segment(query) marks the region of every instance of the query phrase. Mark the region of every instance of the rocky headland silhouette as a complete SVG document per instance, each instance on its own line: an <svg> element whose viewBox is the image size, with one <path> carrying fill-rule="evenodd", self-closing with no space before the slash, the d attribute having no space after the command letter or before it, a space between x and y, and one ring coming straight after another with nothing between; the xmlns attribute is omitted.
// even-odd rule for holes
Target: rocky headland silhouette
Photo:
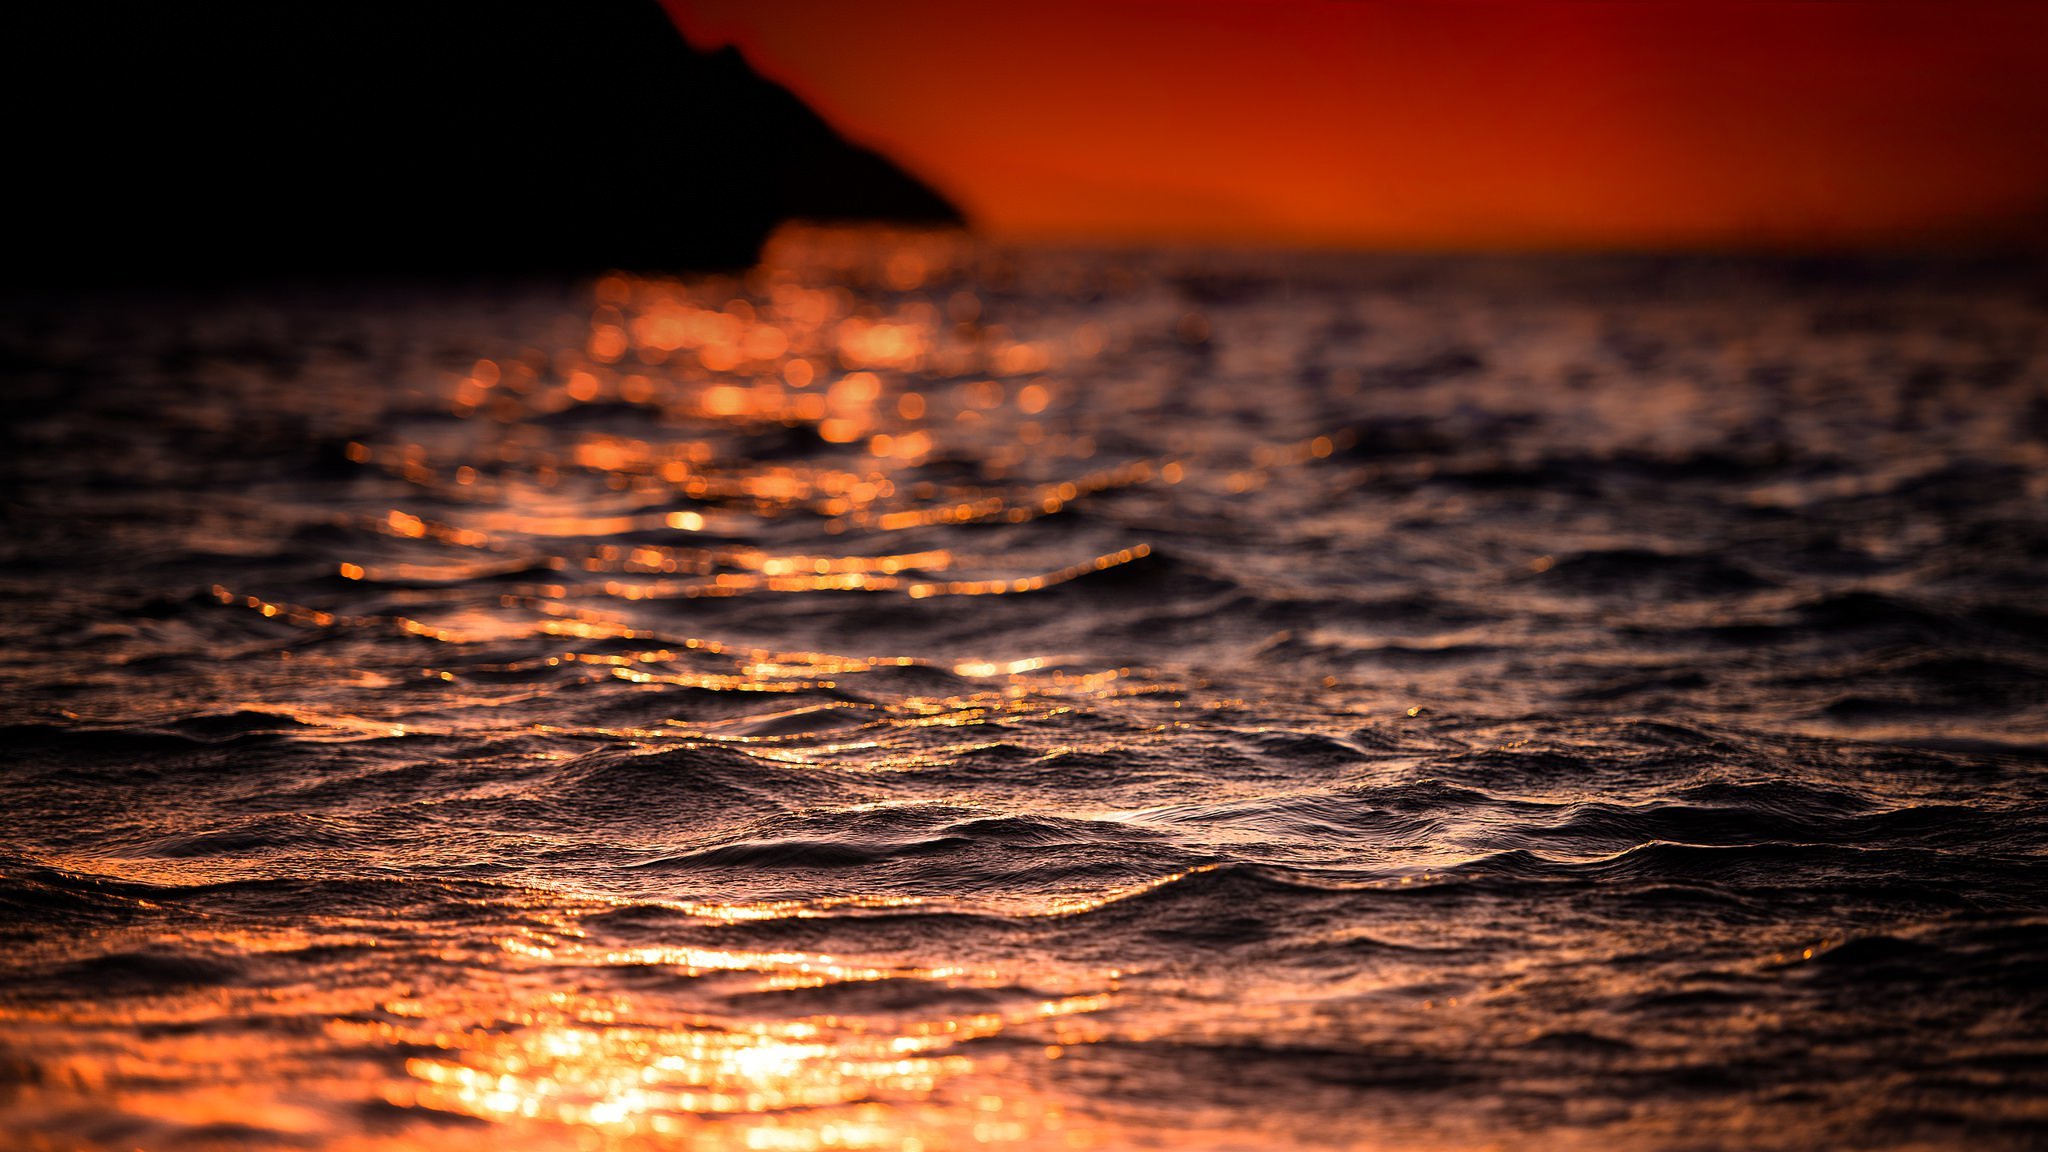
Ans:
<svg viewBox="0 0 2048 1152"><path fill-rule="evenodd" d="M791 93L757 74L735 50L695 51L653 0L531 2L370 0L318 5L246 0L185 4L95 0L27 6L13 11L7 105L19 200L6 263L14 279L184 283L299 275L452 275L734 266L750 263L773 226L790 218L960 224L963 216L944 197L879 154L848 142Z"/></svg>

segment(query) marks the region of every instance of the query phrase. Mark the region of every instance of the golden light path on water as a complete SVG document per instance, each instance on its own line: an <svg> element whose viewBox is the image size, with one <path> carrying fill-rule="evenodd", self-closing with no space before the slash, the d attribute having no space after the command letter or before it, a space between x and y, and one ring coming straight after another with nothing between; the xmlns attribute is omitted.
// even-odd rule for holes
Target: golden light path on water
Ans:
<svg viewBox="0 0 2048 1152"><path fill-rule="evenodd" d="M910 1010L769 1017L664 1011L659 997L589 989L621 978L713 983L729 999L894 982L950 991L1016 988L1018 972L844 962L825 954L680 946L608 947L588 940L578 921L611 908L535 891L527 916L550 924L482 941L436 925L318 917L326 931L181 933L178 944L268 957L363 949L338 982L295 984L46 1012L8 1010L7 1025L42 1046L45 1074L12 1102L32 1116L87 1106L186 1127L180 1147L266 1146L304 1136L340 1148L390 1149L438 1147L775 1149L1124 1146L1124 1138L1087 1115L1072 1116L1039 1070L1112 1033L1092 1018L1119 1002L1117 971L1080 979L1049 966L1027 974L1034 987L1074 986L964 1014ZM754 923L784 918L884 912L928 901L861 897L835 901L676 906L672 911L698 922ZM411 990L383 985L377 949L417 934L439 940L428 952L442 971ZM396 1111L382 1118L388 1136L337 1138L336 1110L360 1109L365 1088ZM1079 915L1156 885L1101 896L1036 902L1036 916ZM417 1123L418 1110L488 1123L485 1129ZM392 1052L408 1052L397 1080L378 1075ZM29 1147L97 1147L47 1139ZM238 1021L225 1032L208 1026L222 1018Z"/></svg>
<svg viewBox="0 0 2048 1152"><path fill-rule="evenodd" d="M859 281L875 239L835 253L831 234L793 234L769 258L746 284L608 276L597 282L586 334L572 345L480 360L447 385L447 424L424 438L350 441L345 457L418 491L418 505L336 515L336 525L423 549L402 559L345 558L334 569L345 582L387 586L395 610L367 613L281 602L215 584L217 601L316 632L382 633L433 640L452 654L417 673L475 694L445 698L426 720L367 694L353 715L253 699L243 709L310 727L299 738L344 741L498 728L502 708L531 694L486 688L489 677L568 667L641 686L769 693L830 689L849 676L928 663L922 658L773 650L678 633L594 604L857 591L914 598L1031 594L1147 557L1145 541L1023 572L950 548L783 552L743 542L780 519L814 519L817 542L874 541L945 526L1030 523L1099 492L1189 478L1177 457L1099 464L1092 435L1061 420L1060 365L1096 355L1116 333L1086 324L1063 346L1022 340L978 324L981 302L964 288L933 303L911 292L972 256L957 236L906 233L880 265L882 286ZM395 1128L361 1147L672 1147L793 1150L1116 1145L1099 1120L1069 1116L1039 1070L1105 1034L1093 1016L1117 1003L1118 972L1027 962L1020 971L847 961L822 953L594 943L578 923L607 906L557 892L534 892L525 923L486 944L425 924L409 925L460 978L401 988L300 988L12 1021L76 1052L43 1087L53 1109L70 1096L110 1095L119 1107L238 1140L239 1123L328 1140L328 1109L360 1090L319 1078L266 1094L279 1046L247 1037L178 1036L221 1014L297 1019L321 1033L316 1049L368 1059L403 1051L402 1075L376 1089ZM1119 696L1127 669L1071 671L1035 656L951 661L945 668L986 690L633 727L523 726L530 734L599 737L644 748L717 743L768 761L888 772L919 763L902 733L1060 711L1068 700ZM784 1015L677 1012L673 997L617 990L618 973L745 998L865 984L945 990L901 1010ZM668 904L694 923L737 924L948 905L946 900L855 894L799 900ZM328 932L218 941L247 953L391 947L390 926L327 917ZM986 454L991 432L1005 437L974 484L916 478L957 432ZM547 637L634 645L488 664L462 656L481 644ZM1008 915L1071 916L1181 877L1177 873L1136 888L1007 901ZM1331 455L1331 437L1260 449L1250 468L1215 481L1233 492L1263 482L1263 470ZM813 437L825 452L793 466L747 456L746 440L780 428ZM624 409L653 436L560 425L562 417ZM137 1028L148 1038L110 1066L91 1042ZM145 884L202 878L132 860L114 870ZM989 990L985 1011L943 1012L953 992ZM880 314L847 287L888 289L905 302ZM420 1111L485 1122L481 1130L404 1122ZM789 715L807 720L792 737L757 732ZM149 1091L147 1067L186 1082ZM1198 342L1200 317L1189 315L1182 335Z"/></svg>
<svg viewBox="0 0 2048 1152"><path fill-rule="evenodd" d="M1061 996L1000 1011L887 1019L830 1014L773 1021L650 1014L633 996L543 990L576 969L665 970L684 980L717 973L740 976L764 993L858 981L922 980L963 987L989 978L961 971L851 967L817 956L678 948L591 951L569 941L500 940L512 963L500 965L506 986L498 991L439 989L367 1005L349 999L360 988L301 994L231 995L104 1014L9 1014L11 1027L49 1034L47 1081L17 1095L13 1105L55 1114L89 1099L102 1108L200 1129L180 1146L213 1146L203 1133L212 1126L221 1146L248 1143L231 1125L260 1125L274 1134L318 1136L344 1147L609 1147L676 1146L753 1149L894 1148L1027 1143L1095 1147L1101 1133L1067 1125L1057 1100L1031 1088L1014 1064L1055 1060L1096 1034L1084 1018L1114 1002L1114 991ZM402 1078L373 1089L388 1105L489 1121L489 1130L411 1124L383 1139L334 1141L333 1115L376 1080L373 1063L362 1066L363 1082L335 1079L335 1061L406 1050ZM260 1025L296 1018L318 1031L263 1041ZM246 1033L211 1034L203 1024L227 1013L255 1022ZM1017 1040L998 1055L968 1055L968 1043L1007 1036ZM325 1058L318 1076L279 1087L299 1063ZM288 948L291 942L240 939L243 949Z"/></svg>
<svg viewBox="0 0 2048 1152"><path fill-rule="evenodd" d="M446 1055L410 1058L404 1068L415 1083L392 1088L390 1101L511 1123L534 1122L588 1129L607 1137L689 1137L694 1147L789 1148L938 1147L951 1142L1003 1143L1037 1139L1062 1127L1059 1106L1018 1092L1000 1072L1002 1062L1038 1057L1054 1059L1091 1034L1067 1020L1110 1005L1112 992L1048 999L1016 1009L879 1024L871 1019L827 1015L793 1020L726 1023L704 1020L658 1026L637 1020L630 998L579 999L555 992L516 1016L518 1031L432 1037ZM663 965L689 978L709 972L752 974L762 991L785 991L851 981L925 980L972 987L974 974L951 970L887 970L838 964L823 956L654 948L579 956L574 949L520 941L506 947L576 964ZM1037 1051L1021 1049L993 1063L964 1055L960 1046L1024 1028L1051 1038ZM383 1044L412 1044L417 1030L386 1024L372 1027L368 1038ZM390 1004L393 1014L432 1014L424 1004ZM1076 1129L1070 1145L1090 1143L1086 1129Z"/></svg>
<svg viewBox="0 0 2048 1152"><path fill-rule="evenodd" d="M336 513L335 526L422 548L404 560L344 559L335 568L341 579L382 587L403 611L356 615L212 586L219 602L313 629L358 629L434 639L454 648L537 637L646 643L631 653L565 650L529 661L419 670L439 680L567 666L637 684L780 694L834 688L848 674L930 663L923 657L770 650L654 626L631 614L632 603L771 595L864 593L920 599L1033 594L1149 557L1153 547L1141 538L1099 554L1048 553L1043 567L1017 571L1018 550L980 556L949 547L853 552L816 548L965 526L1021 524L1059 515L1075 501L1123 488L1193 484L1225 496L1263 488L1278 471L1324 460L1353 442L1349 429L1278 443L1254 442L1206 467L1175 455L1096 464L1099 414L1075 407L1067 372L1133 339L1133 324L1084 323L1048 339L1024 339L982 321L982 300L962 284L983 253L959 233L816 231L789 228L747 277L685 280L609 275L595 283L590 321L572 342L478 361L435 396L454 420L423 438L348 442L346 459L401 482L434 508ZM1067 671L1054 655L944 661L960 676L993 682L1004 707L1027 710L1041 694L1106 689L1129 669ZM911 698L894 702L882 724L976 723L991 698ZM956 437L982 465L972 483L926 477ZM805 522L813 550L785 553L745 542L791 520ZM1183 343L1199 348L1208 322L1190 310L1164 318ZM777 464L784 434L815 438L800 464ZM586 411L611 419L595 430L557 423ZM614 430L623 411L630 425L671 434L625 436ZM448 708L438 723L464 726L462 709Z"/></svg>

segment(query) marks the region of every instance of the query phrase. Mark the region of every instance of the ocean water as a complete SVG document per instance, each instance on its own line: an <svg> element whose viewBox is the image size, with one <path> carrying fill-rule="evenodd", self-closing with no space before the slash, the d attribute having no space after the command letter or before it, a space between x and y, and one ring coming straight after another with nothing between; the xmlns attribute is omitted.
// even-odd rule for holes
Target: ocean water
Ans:
<svg viewBox="0 0 2048 1152"><path fill-rule="evenodd" d="M1231 253L1001 251L955 236L793 231L745 275L336 288L17 303L0 326L8 407L0 604L0 1144L30 1149L2024 1148L2048 1141L2048 278L2032 266L1706 259L1442 259Z"/></svg>

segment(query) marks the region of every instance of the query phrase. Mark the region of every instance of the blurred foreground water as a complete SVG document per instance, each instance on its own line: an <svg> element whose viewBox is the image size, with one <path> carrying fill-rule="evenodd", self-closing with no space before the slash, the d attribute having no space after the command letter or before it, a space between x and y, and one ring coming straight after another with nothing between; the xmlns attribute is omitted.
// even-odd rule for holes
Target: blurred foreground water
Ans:
<svg viewBox="0 0 2048 1152"><path fill-rule="evenodd" d="M0 1128L26 1148L530 1148L2041 1147L2048 1129L2048 283L2031 268L1713 260L1478 260L990 251L958 237L792 231L747 275L17 305L0 328L10 426L0 567Z"/></svg>

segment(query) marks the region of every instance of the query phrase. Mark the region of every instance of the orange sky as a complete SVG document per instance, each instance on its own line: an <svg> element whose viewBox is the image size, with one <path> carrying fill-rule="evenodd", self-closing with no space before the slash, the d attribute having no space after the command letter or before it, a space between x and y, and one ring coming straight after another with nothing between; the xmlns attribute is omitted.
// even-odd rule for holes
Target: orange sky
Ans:
<svg viewBox="0 0 2048 1152"><path fill-rule="evenodd" d="M1931 242L2036 243L2048 232L2048 3L1674 0L1181 0L892 0L665 0L698 46L736 43L760 71L796 91L850 137L886 152L954 198L980 226L1003 236L1270 242L1403 247L1912 246Z"/></svg>

